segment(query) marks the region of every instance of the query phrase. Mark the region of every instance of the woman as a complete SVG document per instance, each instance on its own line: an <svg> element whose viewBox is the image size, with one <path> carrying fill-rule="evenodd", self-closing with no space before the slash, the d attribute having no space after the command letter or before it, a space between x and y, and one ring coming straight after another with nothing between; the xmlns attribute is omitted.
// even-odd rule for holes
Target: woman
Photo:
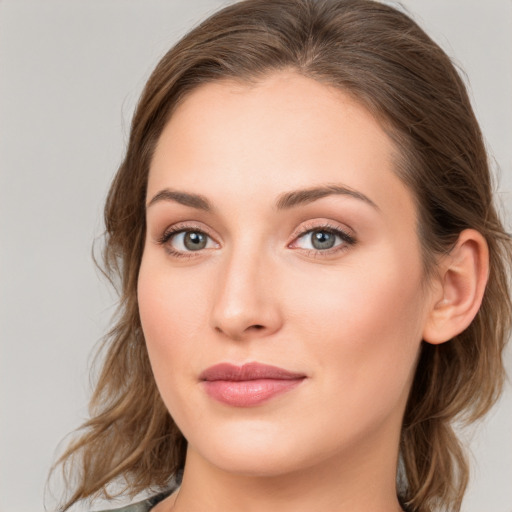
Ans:
<svg viewBox="0 0 512 512"><path fill-rule="evenodd" d="M76 486L63 508L108 490L108 484L123 482L129 495L151 489L160 494L126 510L176 511L233 510L413 511L460 510L469 470L452 425L454 419L476 420L497 400L503 379L502 351L509 332L511 311L506 272L511 260L510 241L494 209L486 151L465 88L447 56L407 16L385 5L367 0L248 0L223 9L186 36L162 59L147 84L134 116L127 153L110 190L105 211L107 238L105 257L107 271L121 280L120 316L105 345L105 362L92 400L91 417L62 460L78 469Z"/></svg>

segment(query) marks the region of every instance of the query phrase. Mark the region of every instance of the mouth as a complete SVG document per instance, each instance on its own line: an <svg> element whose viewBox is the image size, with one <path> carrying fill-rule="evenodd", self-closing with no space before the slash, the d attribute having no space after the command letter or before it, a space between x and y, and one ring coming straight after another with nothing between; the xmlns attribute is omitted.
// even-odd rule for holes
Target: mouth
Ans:
<svg viewBox="0 0 512 512"><path fill-rule="evenodd" d="M293 372L274 366L254 362L238 366L227 363L222 363L208 368L201 373L199 378L207 394L216 401L235 407L248 407L258 405L295 388L306 379L306 374Z"/></svg>

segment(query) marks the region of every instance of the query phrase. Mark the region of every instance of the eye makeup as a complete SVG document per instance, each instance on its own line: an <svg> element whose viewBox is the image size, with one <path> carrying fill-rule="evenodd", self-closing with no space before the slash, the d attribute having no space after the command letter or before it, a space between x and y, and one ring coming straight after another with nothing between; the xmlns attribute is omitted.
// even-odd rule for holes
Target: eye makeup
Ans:
<svg viewBox="0 0 512 512"><path fill-rule="evenodd" d="M356 243L355 237L347 230L328 222L319 222L311 221L296 230L292 242L286 246L291 249L299 251L303 254L317 258L324 257L331 257L347 250ZM181 258L189 258L204 255L204 251L216 250L221 246L203 226L185 222L168 227L156 241L157 244L163 246L168 254L172 257Z"/></svg>

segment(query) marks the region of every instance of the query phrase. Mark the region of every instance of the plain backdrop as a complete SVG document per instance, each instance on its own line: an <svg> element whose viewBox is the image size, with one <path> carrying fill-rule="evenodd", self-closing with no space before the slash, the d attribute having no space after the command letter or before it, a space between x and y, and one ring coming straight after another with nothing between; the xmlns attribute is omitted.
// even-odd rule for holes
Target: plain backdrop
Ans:
<svg viewBox="0 0 512 512"><path fill-rule="evenodd" d="M148 75L163 53L187 30L226 2L215 0L4 0L0 4L0 512L27 512L42 510L45 481L59 442L85 418L89 387L88 366L93 348L105 331L116 300L93 266L91 244L102 232L101 211L108 185L122 157L133 107ZM404 5L466 72L474 105L488 144L501 172L500 193L509 220L512 207L512 0L404 0ZM469 435L474 462L471 485L463 508L465 512L512 512L512 390L509 383L500 404L478 430ZM510 349L506 359L510 371L512 364Z"/></svg>

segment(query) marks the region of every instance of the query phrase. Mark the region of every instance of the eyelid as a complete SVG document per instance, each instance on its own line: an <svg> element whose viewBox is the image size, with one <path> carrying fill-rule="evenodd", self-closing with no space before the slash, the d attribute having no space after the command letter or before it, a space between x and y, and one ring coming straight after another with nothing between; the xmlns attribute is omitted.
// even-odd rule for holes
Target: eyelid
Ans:
<svg viewBox="0 0 512 512"><path fill-rule="evenodd" d="M312 220L302 224L297 228L294 231L291 236L292 242L298 238L312 231L324 229L328 231L339 232L341 233L355 242L356 238L356 235L353 229L345 225L342 225L336 222L325 219L319 219L317 220Z"/></svg>
<svg viewBox="0 0 512 512"><path fill-rule="evenodd" d="M185 231L196 231L201 232L209 236L213 240L217 243L216 237L212 234L210 229L201 223L197 222L191 222L183 221L185 222L180 222L167 226L163 231L161 235L156 238L156 241L161 243L165 239L172 235Z"/></svg>

